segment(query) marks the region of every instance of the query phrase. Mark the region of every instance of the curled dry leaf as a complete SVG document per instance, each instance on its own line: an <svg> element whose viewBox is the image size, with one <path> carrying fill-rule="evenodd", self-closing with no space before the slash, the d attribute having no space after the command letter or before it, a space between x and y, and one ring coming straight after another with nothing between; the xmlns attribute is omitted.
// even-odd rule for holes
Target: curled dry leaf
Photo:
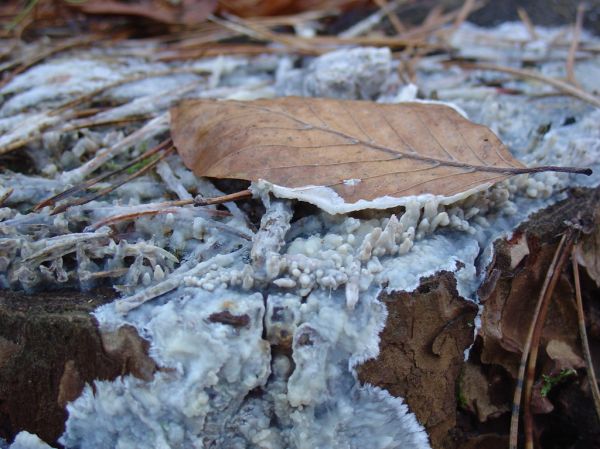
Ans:
<svg viewBox="0 0 600 449"><path fill-rule="evenodd" d="M180 1L148 0L136 0L132 1L114 0L88 0L83 2L69 2L69 6L79 10L86 14L105 14L135 16L148 18L166 24L173 24L196 25L204 21L215 9L217 4L217 0L184 0Z"/></svg>
<svg viewBox="0 0 600 449"><path fill-rule="evenodd" d="M286 97L276 99L249 101L187 100L171 110L171 133L175 144L186 165L199 176L267 181L275 196L300 199L317 205L331 213L341 213L368 208L387 208L406 204L414 196L432 195L442 201L453 202L466 192L482 189L516 174L548 170L563 171L577 171L557 167L527 168L514 158L493 132L484 126L472 123L446 105L417 103L385 104L317 98Z"/></svg>
<svg viewBox="0 0 600 449"><path fill-rule="evenodd" d="M261 0L219 0L219 10L237 15L243 17L269 16L283 14L298 13L306 11L323 10L340 10L352 7L358 7L362 4L368 3L363 0Z"/></svg>
<svg viewBox="0 0 600 449"><path fill-rule="evenodd" d="M584 233L580 243L574 248L578 263L586 268L588 274L596 283L596 285L600 287L600 208L596 207L594 210L592 226L589 227L589 233Z"/></svg>

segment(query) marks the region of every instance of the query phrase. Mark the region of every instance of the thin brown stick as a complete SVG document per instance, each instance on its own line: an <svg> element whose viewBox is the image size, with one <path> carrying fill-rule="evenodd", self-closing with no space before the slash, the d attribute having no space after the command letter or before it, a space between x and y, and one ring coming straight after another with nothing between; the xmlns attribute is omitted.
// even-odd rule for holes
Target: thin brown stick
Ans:
<svg viewBox="0 0 600 449"><path fill-rule="evenodd" d="M513 401L511 417L509 441L509 449L517 449L518 439L519 420L521 399L522 397L523 383L527 362L531 347L532 339L536 323L538 319L543 299L551 280L552 274L555 270L558 260L567 237L565 233L561 239L556 250L546 276L536 305L523 349L515 387Z"/></svg>
<svg viewBox="0 0 600 449"><path fill-rule="evenodd" d="M460 14L461 8L442 15L434 14L433 9L422 25L411 29L405 33L404 33L396 37L404 39L423 37L429 37L431 33L437 30L443 32L447 30L438 30L453 21L454 20L455 22ZM471 12L481 8L485 5L485 1L476 1L473 6Z"/></svg>
<svg viewBox="0 0 600 449"><path fill-rule="evenodd" d="M333 46L342 45L349 45L382 46L386 46L394 48L415 47L421 48L440 49L440 45L431 44L421 39L408 38L404 38L400 36L363 36L343 38L336 36L317 36L313 37L299 37L297 38L312 44ZM319 49L322 51L328 51L331 49Z"/></svg>
<svg viewBox="0 0 600 449"><path fill-rule="evenodd" d="M195 68L184 68L182 69L172 69L168 70L137 74L114 81L66 102L55 109L49 111L49 115L56 115L71 109L80 104L94 98L108 90L130 83L156 77L160 77L165 76L182 73L203 73Z"/></svg>
<svg viewBox="0 0 600 449"><path fill-rule="evenodd" d="M548 77L534 71L514 68L485 63L475 63L457 62L461 68L475 70L485 70L496 71L510 74L520 78L531 79L545 83L554 87L563 93L577 98L594 106L600 108L600 98L561 80Z"/></svg>
<svg viewBox="0 0 600 449"><path fill-rule="evenodd" d="M567 57L566 66L566 78L568 82L578 87L578 84L575 75L575 70L574 70L576 55L579 44L583 21L583 17L585 10L585 3L580 3L577 8L577 12L575 24L573 31L573 34Z"/></svg>
<svg viewBox="0 0 600 449"><path fill-rule="evenodd" d="M391 2L385 1L383 6L379 5L379 9L361 20L355 23L348 28L339 33L338 36L344 38L361 36L370 33L372 30L380 25L384 17L388 16L390 12L394 10L407 0L391 0Z"/></svg>
<svg viewBox="0 0 600 449"><path fill-rule="evenodd" d="M80 119L71 124L67 124L60 129L60 132L69 132L85 128L91 128L101 126L109 126L107 125L115 126L124 125L128 123L142 121L146 120L147 121L156 117L155 115L149 114L144 115L139 115L112 119L94 120L93 117L90 119Z"/></svg>
<svg viewBox="0 0 600 449"><path fill-rule="evenodd" d="M14 189L12 188L8 188L0 197L0 207L4 207L3 206L7 199L11 196L14 191Z"/></svg>
<svg viewBox="0 0 600 449"><path fill-rule="evenodd" d="M111 270L100 271L96 272L92 272L86 275L86 279L93 279L105 277L119 277L125 274L129 271L129 267L122 267L124 268L119 268Z"/></svg>
<svg viewBox="0 0 600 449"><path fill-rule="evenodd" d="M110 225L126 221L130 221L145 216L154 216L169 213L177 213L177 209L172 208L174 207L191 204L190 200L182 200L178 201L175 201L155 204L155 208L143 211L114 215L101 220L87 227L86 230L93 231L98 229L103 226ZM224 217L232 216L229 212L217 210L208 210L209 215Z"/></svg>
<svg viewBox="0 0 600 449"><path fill-rule="evenodd" d="M405 32L406 28L397 15L393 9L392 10L386 11L386 15L393 27L398 34ZM387 8L388 4L387 0L374 0L374 2L380 9L384 10Z"/></svg>
<svg viewBox="0 0 600 449"><path fill-rule="evenodd" d="M517 7L517 11L519 18L526 28L530 37L530 39L535 40L539 38L539 36L535 29L535 27L532 22L526 10L522 7Z"/></svg>
<svg viewBox="0 0 600 449"><path fill-rule="evenodd" d="M426 27L434 26L442 20L443 14L443 7L439 4L432 7L423 21L421 26Z"/></svg>
<svg viewBox="0 0 600 449"><path fill-rule="evenodd" d="M192 200L195 205L200 206L212 205L216 204L220 204L231 201L235 201L252 197L252 192L249 190L243 190L238 192L217 197L209 198L201 198L197 197L193 200Z"/></svg>
<svg viewBox="0 0 600 449"><path fill-rule="evenodd" d="M299 52L311 52L314 54L321 54L331 50L331 48L322 48L343 45L385 46L394 48L411 46L418 47L439 48L439 46L430 44L420 39L411 39L399 37L381 36L382 37L368 36L349 37L325 36L305 37L273 32L256 24L234 16L227 16L229 20L224 20L217 17L210 17L210 20L220 24L225 27L230 27L241 33L253 38L278 43Z"/></svg>
<svg viewBox="0 0 600 449"><path fill-rule="evenodd" d="M276 33L267 28L257 24L232 15L227 15L225 20L211 15L208 19L227 28L230 28L237 32L244 33L250 37L261 40L279 43L290 48L301 51L312 51L316 50L311 45L304 42L299 37L280 33Z"/></svg>
<svg viewBox="0 0 600 449"><path fill-rule="evenodd" d="M195 59L207 57L212 57L222 55L234 55L238 56L243 55L251 56L263 54L289 54L289 49L282 47L274 47L257 44L233 44L227 43L219 44L210 43L190 49L176 50L171 50L157 56L154 60L161 61L172 61L190 59ZM314 51L294 50L298 55L315 55Z"/></svg>
<svg viewBox="0 0 600 449"><path fill-rule="evenodd" d="M31 59L19 62L15 61L16 68L9 74L0 81L0 88L4 87L7 84L17 75L23 72L29 68L46 59L51 56L66 50L81 46L88 45L98 39L98 36L86 36L82 38L80 37L59 43L53 47L41 52L33 57Z"/></svg>
<svg viewBox="0 0 600 449"><path fill-rule="evenodd" d="M600 391L594 368L592 361L586 329L581 290L578 264L576 258L576 248L574 248L572 252L572 264L574 276L579 331L588 376L595 408L598 417L600 420Z"/></svg>
<svg viewBox="0 0 600 449"><path fill-rule="evenodd" d="M44 200L36 205L32 210L36 211L42 208L53 204L78 192L86 189L106 179L122 172L139 162L163 150L172 144L170 137L153 148L145 152L141 155L133 159L125 165L115 170L91 179L81 184L77 185L62 192Z"/></svg>
<svg viewBox="0 0 600 449"><path fill-rule="evenodd" d="M128 176L108 187L103 189L96 193L63 205L57 207L52 211L52 215L55 215L64 211L71 207L85 204L109 193L128 182L144 174L154 167L159 162L164 159L176 149L174 147L170 147L162 153L159 157L136 172Z"/></svg>
<svg viewBox="0 0 600 449"><path fill-rule="evenodd" d="M532 336L531 347L526 372L524 392L524 419L525 449L534 449L533 434L533 417L531 411L531 400L535 375L535 370L540 342L550 303L557 283L561 275L572 249L574 232L568 230L563 237L566 237L565 244L560 250L560 255L557 264L547 273L552 275L546 290L541 292L541 305Z"/></svg>
<svg viewBox="0 0 600 449"><path fill-rule="evenodd" d="M453 31L459 28L462 24L474 10L476 5L476 0L465 0L462 6L459 10L458 14L452 27Z"/></svg>

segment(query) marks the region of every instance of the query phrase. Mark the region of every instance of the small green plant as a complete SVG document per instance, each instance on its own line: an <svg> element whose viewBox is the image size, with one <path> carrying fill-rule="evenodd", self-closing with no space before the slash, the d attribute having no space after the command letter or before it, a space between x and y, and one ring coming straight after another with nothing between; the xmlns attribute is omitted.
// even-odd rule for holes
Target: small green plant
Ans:
<svg viewBox="0 0 600 449"><path fill-rule="evenodd" d="M135 173L151 163L155 162L160 156L161 155L154 155L149 158L141 161L133 165L126 170L126 174L131 174Z"/></svg>
<svg viewBox="0 0 600 449"><path fill-rule="evenodd" d="M541 389L541 393L542 397L546 397L554 387L563 381L567 378L576 374L576 371L572 369L564 369L558 374L554 376L546 375L542 375L543 380L543 384Z"/></svg>
<svg viewBox="0 0 600 449"><path fill-rule="evenodd" d="M466 399L463 393L459 390L457 394L457 401L459 409L468 410L468 404Z"/></svg>

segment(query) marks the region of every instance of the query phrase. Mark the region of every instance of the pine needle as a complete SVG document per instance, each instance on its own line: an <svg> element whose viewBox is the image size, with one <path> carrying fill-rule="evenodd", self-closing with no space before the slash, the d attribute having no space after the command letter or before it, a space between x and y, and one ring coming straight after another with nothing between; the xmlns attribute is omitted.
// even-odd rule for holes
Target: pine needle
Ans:
<svg viewBox="0 0 600 449"><path fill-rule="evenodd" d="M71 207L85 204L109 193L130 181L146 173L162 160L174 151L174 147L171 146L167 149L157 158L134 173L124 178L112 185L96 193L57 207L52 212L52 216L65 211Z"/></svg>
<svg viewBox="0 0 600 449"><path fill-rule="evenodd" d="M524 390L524 419L525 441L525 449L534 449L533 438L533 419L531 411L531 402L533 385L535 378L535 369L537 361L539 346L551 299L558 281L561 275L572 249L574 237L574 233L569 229L563 236L565 243L556 250L559 257L558 262L549 268L548 273L551 277L546 289L542 289L540 296L541 305L535 323L530 346L530 351L525 379L526 379Z"/></svg>
<svg viewBox="0 0 600 449"><path fill-rule="evenodd" d="M522 7L517 7L517 11L519 18L527 30L531 40L537 40L539 37L531 20L526 10Z"/></svg>
<svg viewBox="0 0 600 449"><path fill-rule="evenodd" d="M599 421L600 419L600 392L591 356L587 334L583 306L579 273L579 267L576 258L576 248L574 248L572 252L572 263L574 278L575 288L579 330L589 383L591 388L594 405Z"/></svg>
<svg viewBox="0 0 600 449"><path fill-rule="evenodd" d="M134 165L163 150L172 144L171 139L167 139L155 147L145 152L141 155L135 158L128 163L118 169L102 175L98 176L83 183L66 190L43 201L37 204L33 209L35 211L47 206L52 205L59 201L88 188L108 178L123 172Z"/></svg>
<svg viewBox="0 0 600 449"><path fill-rule="evenodd" d="M144 205L150 208L147 210L115 215L106 218L86 227L86 231L95 231L103 226L112 225L126 221L134 220L146 216L153 216L170 213L177 213L177 207L189 204L191 203L187 200L182 200L178 201ZM207 209L206 212L210 215L221 217L228 217L232 215L229 212L218 210Z"/></svg>
<svg viewBox="0 0 600 449"><path fill-rule="evenodd" d="M532 79L550 85L565 94L575 97L596 107L600 108L600 98L566 82L553 78L551 78L534 71L503 66L485 63L477 63L457 62L461 68L475 70L485 70L496 71L510 74L519 78Z"/></svg>
<svg viewBox="0 0 600 449"><path fill-rule="evenodd" d="M524 347L523 348L514 394L510 426L509 449L517 449L518 441L519 419L525 372L530 351L534 332L538 319L544 298L549 286L553 274L556 269L559 257L564 247L567 237L565 233L561 239L556 250L545 279L540 293L528 332Z"/></svg>
<svg viewBox="0 0 600 449"><path fill-rule="evenodd" d="M573 32L572 40L569 49L566 64L566 78L568 82L575 86L578 86L576 79L574 70L575 60L580 38L583 21L583 15L585 11L585 6L582 2L578 6L577 11L576 20Z"/></svg>

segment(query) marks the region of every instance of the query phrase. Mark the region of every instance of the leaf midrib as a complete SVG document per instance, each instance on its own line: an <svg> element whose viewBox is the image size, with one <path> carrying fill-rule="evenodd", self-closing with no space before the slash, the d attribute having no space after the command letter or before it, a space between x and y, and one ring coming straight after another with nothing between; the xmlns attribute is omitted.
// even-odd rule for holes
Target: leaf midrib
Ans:
<svg viewBox="0 0 600 449"><path fill-rule="evenodd" d="M383 145L378 144L374 142L369 142L340 131L327 127L327 128L306 122L284 111L277 111L264 106L260 106L241 102L236 102L241 108L252 108L270 114L281 116L293 121L301 125L306 129L313 129L321 132L340 137L356 145L361 145L388 154L396 156L396 159L405 158L430 164L436 167L443 166L459 168L471 172L480 171L510 175L529 173L536 170L533 168L499 167L469 164L467 163L423 156L418 153L408 153L399 150L395 150ZM322 123L327 123L321 119L315 115ZM388 123L391 129L396 129ZM283 143L282 146L287 146Z"/></svg>

